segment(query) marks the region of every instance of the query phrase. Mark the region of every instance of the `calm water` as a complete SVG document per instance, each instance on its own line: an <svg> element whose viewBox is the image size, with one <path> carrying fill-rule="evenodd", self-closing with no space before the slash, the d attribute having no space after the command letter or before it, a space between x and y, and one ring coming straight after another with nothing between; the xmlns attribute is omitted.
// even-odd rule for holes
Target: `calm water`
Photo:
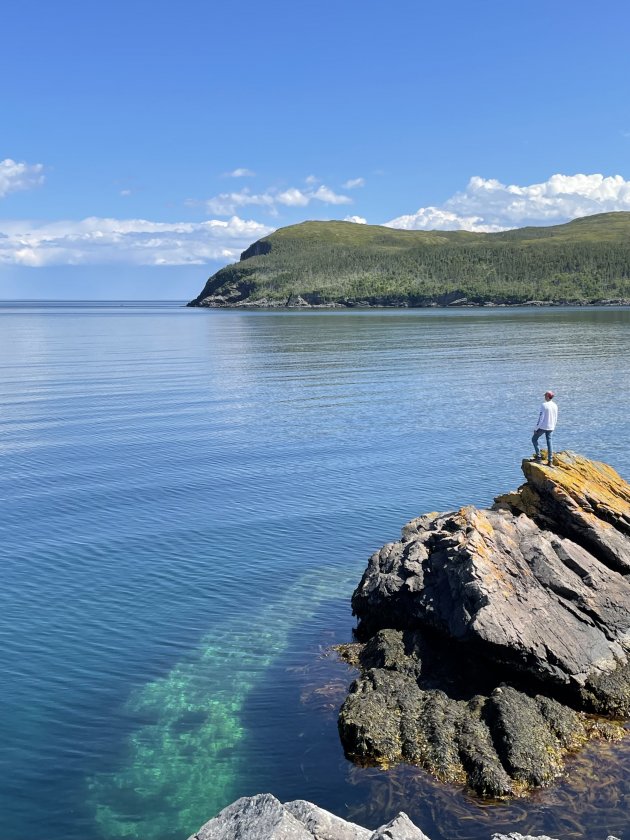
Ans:
<svg viewBox="0 0 630 840"><path fill-rule="evenodd" d="M609 462L629 479L630 310L527 310L295 313L199 311L172 304L114 305L0 304L2 497L0 619L0 840L113 840L182 840L215 812L241 795L270 790L281 799L304 798L372 827L405 809L433 840L489 838L493 830L544 831L559 837L622 835L630 826L630 753L626 744L591 748L574 762L572 779L523 802L488 807L416 770L360 770L345 762L336 733L336 713L352 673L325 653L328 645L351 638L350 595L372 550L397 537L403 522L424 511L490 503L494 494L516 487L543 390L553 386L561 409L557 444Z"/></svg>

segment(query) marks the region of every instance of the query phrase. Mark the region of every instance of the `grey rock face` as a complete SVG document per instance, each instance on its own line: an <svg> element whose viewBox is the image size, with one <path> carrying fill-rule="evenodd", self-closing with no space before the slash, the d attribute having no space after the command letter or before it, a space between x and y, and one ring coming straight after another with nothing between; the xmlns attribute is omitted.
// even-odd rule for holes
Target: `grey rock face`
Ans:
<svg viewBox="0 0 630 840"><path fill-rule="evenodd" d="M340 712L339 730L347 755L359 763L389 765L402 761L419 764L445 780L464 782L483 795L501 796L548 783L563 770L562 755L596 734L610 736L615 728L592 722L583 712L630 716L630 574L630 487L610 468L572 453L559 453L552 469L528 461L522 466L529 481L515 492L498 498L492 511L467 507L453 513L423 515L404 526L401 541L389 544L373 555L351 602L359 621L357 635L367 642L360 655L361 672Z"/></svg>
<svg viewBox="0 0 630 840"><path fill-rule="evenodd" d="M243 797L226 808L187 840L297 840L379 840L430 840L402 811L388 823L373 831L345 821L307 801L297 800L283 805L270 794L261 794L251 797ZM493 834L492 840L554 840L547 836L524 836L518 833ZM619 840L610 835L606 840Z"/></svg>
<svg viewBox="0 0 630 840"><path fill-rule="evenodd" d="M371 834L369 840L430 840L425 834L413 824L407 815L401 812L397 817Z"/></svg>
<svg viewBox="0 0 630 840"><path fill-rule="evenodd" d="M251 797L243 797L226 808L187 840L430 840L402 812L393 820L375 831L345 821L307 801L297 800L283 805L270 794L261 794Z"/></svg>
<svg viewBox="0 0 630 840"><path fill-rule="evenodd" d="M502 834L497 833L493 835L492 840L554 840L546 835L535 836L529 835L524 835L514 832L516 833ZM620 839L608 834L607 840L618 840ZM595 838L590 838L590 840L595 840Z"/></svg>
<svg viewBox="0 0 630 840"><path fill-rule="evenodd" d="M281 804L276 798L269 794L261 794L253 797L243 797L220 812L218 816L208 822L195 834L191 836L189 840L253 840L308 840L313 840L314 835Z"/></svg>
<svg viewBox="0 0 630 840"><path fill-rule="evenodd" d="M363 828L353 823L347 822L325 810L305 800L295 800L285 804L284 808L288 811L300 822L304 825L314 838L331 838L331 840L369 840L372 833L369 829Z"/></svg>
<svg viewBox="0 0 630 840"><path fill-rule="evenodd" d="M535 836L527 835L523 835L516 833L504 834L494 834L491 840L555 840L547 835Z"/></svg>

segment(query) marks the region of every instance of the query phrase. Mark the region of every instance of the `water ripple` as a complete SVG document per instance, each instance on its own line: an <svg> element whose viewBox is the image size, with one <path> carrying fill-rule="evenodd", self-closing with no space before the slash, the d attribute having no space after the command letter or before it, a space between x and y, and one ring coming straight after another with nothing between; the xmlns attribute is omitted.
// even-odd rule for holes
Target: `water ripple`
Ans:
<svg viewBox="0 0 630 840"><path fill-rule="evenodd" d="M553 384L562 410L557 445L607 460L630 477L629 417L623 396L630 386L630 314L627 310L316 313L197 312L176 307L90 307L0 307L3 405L0 411L1 524L0 659L4 679L0 694L0 837L21 840L37 832L55 840L139 836L161 840L185 836L231 798L260 787L297 796L313 795L321 805L342 814L369 801L372 790L342 758L333 709L320 716L302 709L300 671L319 645L350 637L349 593L371 551L398 535L400 524L423 511L490 503L494 494L516 486L541 391ZM433 825L429 805L417 806L433 840L455 836L453 826L475 810L459 793L441 803L442 821ZM414 803L440 796L426 778L414 790ZM382 802L367 818L382 822L393 816ZM550 801L544 804L550 827L561 809ZM467 836L488 839L486 824Z"/></svg>

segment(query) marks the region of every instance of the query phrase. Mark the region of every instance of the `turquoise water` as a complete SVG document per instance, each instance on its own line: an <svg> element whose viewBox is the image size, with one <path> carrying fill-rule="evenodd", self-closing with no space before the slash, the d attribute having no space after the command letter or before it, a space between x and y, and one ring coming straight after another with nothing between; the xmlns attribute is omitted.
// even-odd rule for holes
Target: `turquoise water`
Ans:
<svg viewBox="0 0 630 840"><path fill-rule="evenodd" d="M553 386L561 409L557 444L609 462L629 479L630 311L626 309L321 312L272 313L190 310L178 304L23 303L0 304L1 455L0 722L0 839L182 840L220 808L242 795L269 790L282 799L303 797L366 825L378 825L403 807L432 838L488 838L495 828L597 837L629 829L630 755L623 744L580 755L568 781L525 802L488 808L414 770L363 770L346 763L336 735L336 711L353 673L325 653L328 645L351 638L350 595L372 550L397 536L402 523L424 511L491 502L493 495L517 486L542 392ZM563 823L570 807L578 826Z"/></svg>

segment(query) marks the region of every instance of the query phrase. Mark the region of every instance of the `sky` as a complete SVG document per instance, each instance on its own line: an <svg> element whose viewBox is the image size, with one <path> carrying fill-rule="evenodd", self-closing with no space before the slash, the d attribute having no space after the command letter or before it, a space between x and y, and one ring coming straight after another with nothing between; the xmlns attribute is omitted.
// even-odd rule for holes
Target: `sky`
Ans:
<svg viewBox="0 0 630 840"><path fill-rule="evenodd" d="M439 4L415 0L320 0L252 2L248 0L110 0L106 5L74 0L24 0L4 6L0 69L0 299L191 299L199 293L207 277L239 256L248 245L277 228L310 219L336 219L414 229L498 230L532 224L555 224L593 213L630 209L630 7L625 2L581 0L453 0Z"/></svg>

